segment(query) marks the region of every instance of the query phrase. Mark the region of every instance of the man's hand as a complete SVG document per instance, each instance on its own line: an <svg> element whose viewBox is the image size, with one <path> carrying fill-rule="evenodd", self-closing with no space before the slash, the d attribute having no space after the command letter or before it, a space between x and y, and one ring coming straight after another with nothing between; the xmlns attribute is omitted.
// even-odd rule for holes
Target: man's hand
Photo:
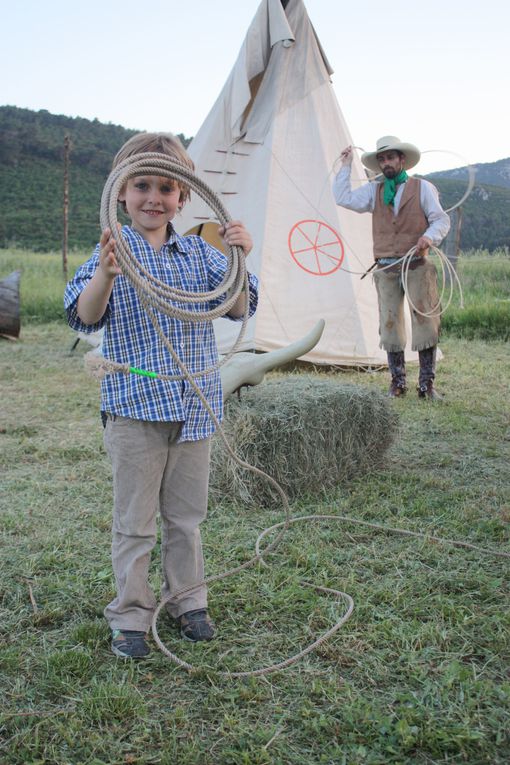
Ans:
<svg viewBox="0 0 510 765"><path fill-rule="evenodd" d="M418 239L416 246L417 251L416 254L423 256L427 254L426 251L431 246L432 242L428 237L423 236Z"/></svg>
<svg viewBox="0 0 510 765"><path fill-rule="evenodd" d="M219 228L218 232L228 246L240 246L243 250L246 257L249 254L253 247L253 243L250 235L242 222L233 220L227 223L226 225Z"/></svg>
<svg viewBox="0 0 510 765"><path fill-rule="evenodd" d="M343 166L349 166L352 164L353 156L353 147L348 145L341 153L340 157Z"/></svg>

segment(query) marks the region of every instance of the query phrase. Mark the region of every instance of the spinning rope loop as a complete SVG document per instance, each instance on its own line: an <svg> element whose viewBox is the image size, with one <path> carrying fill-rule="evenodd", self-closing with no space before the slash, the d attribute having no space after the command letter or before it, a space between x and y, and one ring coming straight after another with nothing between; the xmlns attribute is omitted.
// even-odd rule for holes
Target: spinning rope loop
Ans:
<svg viewBox="0 0 510 765"><path fill-rule="evenodd" d="M446 213L449 213L460 207L467 199L470 195L475 185L476 171L466 158L459 154L450 150L445 150L436 149L432 150L426 150L422 152L422 154L433 153L446 153L455 156L459 159L464 162L468 172L468 183L465 191L462 197L453 205L445 210Z"/></svg>
<svg viewBox="0 0 510 765"><path fill-rule="evenodd" d="M422 151L421 155L427 154L442 153L449 154L456 157L463 162L468 174L468 182L465 191L460 199L450 207L443 211L448 214L461 206L470 196L475 184L476 176L476 171L466 158L459 154L450 150L431 149ZM366 169L370 176L357 179L350 179L360 182L376 182L383 177L383 173ZM334 160L332 172L338 172L337 168L341 155ZM357 146L351 148L364 152L364 148Z"/></svg>
<svg viewBox="0 0 510 765"><path fill-rule="evenodd" d="M431 149L422 151L421 154L445 153L457 157L460 161L464 162L468 175L468 183L462 197L454 204L443 211L448 214L461 207L471 194L475 184L476 176L476 171L466 158L459 154L450 150ZM377 172L366 169L368 176L356 179L351 179L351 181L366 183L378 182L383 176L383 172ZM340 168L338 164L341 158L341 154L334 160L332 168L327 178L319 199L322 199L324 189L329 180L332 173L337 173ZM342 266L341 270L352 275L360 275L363 279L371 269L361 272L354 271ZM449 262L451 272L460 288L460 283L454 270ZM362 147L354 145L352 148L362 152L366 151ZM433 248L438 255L445 257L437 248ZM462 302L462 294L461 297L461 307L463 307ZM451 295L448 304L451 302ZM359 260L354 252L354 256ZM321 213L317 209L316 212Z"/></svg>
<svg viewBox="0 0 510 765"><path fill-rule="evenodd" d="M219 221L224 226L231 218L214 192L184 165L158 153L145 153L133 156L118 166L110 175L103 190L100 219L102 229L109 228L115 240L115 255L122 273L132 284L153 325L181 371L181 376L159 375L105 359L101 361L99 370L102 374L123 373L135 373L167 379L186 379L200 399L213 420L230 456L241 468L251 471L269 482L280 496L285 516L284 521L262 531L256 542L255 555L246 562L217 575L213 575L169 595L160 601L154 613L151 627L154 639L160 650L178 666L189 671L196 669L171 652L158 637L157 624L160 612L170 599L176 598L202 584L211 584L250 568L256 564L267 565L260 551L260 542L268 533L279 529L274 540L263 550L264 557L275 551L292 523L325 520L356 524L380 530L421 538L472 549L485 554L508 558L510 554L484 549L466 542L450 540L337 515L314 515L291 518L288 498L280 485L270 475L239 458L232 449L209 403L193 379L215 370L218 366L192 375L181 361L160 327L156 312L187 321L210 321L226 314L245 290L245 310L241 330L235 344L224 358L223 363L236 351L244 334L249 310L248 278L243 250L239 247L229 247L227 272L223 282L216 290L205 293L193 293L173 288L155 278L143 268L133 255L118 229L116 212L119 193L128 179L140 175L155 175L169 178L185 184L201 196L217 215ZM354 606L351 596L340 591L301 581L302 586L311 587L318 592L332 595L346 606L345 612L335 624L304 649L281 662L254 670L237 672L223 671L214 674L230 678L241 678L264 675L287 668L309 653L334 634L351 616ZM220 297L226 293L227 297L218 308L204 312L189 311L175 304L206 302ZM411 251L404 257L410 260Z"/></svg>

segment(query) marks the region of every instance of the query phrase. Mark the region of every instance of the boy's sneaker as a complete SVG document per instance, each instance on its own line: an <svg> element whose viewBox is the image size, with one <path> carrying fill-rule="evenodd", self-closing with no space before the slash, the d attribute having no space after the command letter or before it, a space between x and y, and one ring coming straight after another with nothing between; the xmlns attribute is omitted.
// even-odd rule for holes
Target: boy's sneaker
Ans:
<svg viewBox="0 0 510 765"><path fill-rule="evenodd" d="M111 649L116 656L123 658L144 658L150 654L150 648L146 641L146 633L142 631L136 631L115 629L117 630L112 630L112 638Z"/></svg>
<svg viewBox="0 0 510 765"><path fill-rule="evenodd" d="M177 618L177 622L180 628L181 637L191 642L208 641L214 637L215 631L214 625L208 614L207 609L200 609L187 612Z"/></svg>

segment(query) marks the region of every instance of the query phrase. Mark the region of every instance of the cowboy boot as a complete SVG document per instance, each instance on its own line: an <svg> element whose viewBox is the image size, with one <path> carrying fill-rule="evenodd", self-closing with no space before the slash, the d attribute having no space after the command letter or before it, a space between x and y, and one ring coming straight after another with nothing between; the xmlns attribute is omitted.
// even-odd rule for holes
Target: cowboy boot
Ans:
<svg viewBox="0 0 510 765"><path fill-rule="evenodd" d="M419 398L426 398L433 401L442 400L443 397L435 390L434 385L436 357L436 346L419 351L419 364L420 368L419 375L419 383L417 389Z"/></svg>
<svg viewBox="0 0 510 765"><path fill-rule="evenodd" d="M390 352L388 350L387 354L389 370L391 375L391 382L388 394L389 397L398 397L403 395L407 392L406 381L405 358L404 351Z"/></svg>

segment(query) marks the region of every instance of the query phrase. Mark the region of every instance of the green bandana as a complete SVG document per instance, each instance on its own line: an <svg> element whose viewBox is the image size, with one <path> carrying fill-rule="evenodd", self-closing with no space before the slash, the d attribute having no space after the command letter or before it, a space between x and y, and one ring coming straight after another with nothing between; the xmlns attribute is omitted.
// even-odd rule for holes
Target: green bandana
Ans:
<svg viewBox="0 0 510 765"><path fill-rule="evenodd" d="M404 182L409 178L405 170L403 170L393 179L384 178L384 194L383 199L385 204L389 205L393 205L395 196L397 191L396 186Z"/></svg>

